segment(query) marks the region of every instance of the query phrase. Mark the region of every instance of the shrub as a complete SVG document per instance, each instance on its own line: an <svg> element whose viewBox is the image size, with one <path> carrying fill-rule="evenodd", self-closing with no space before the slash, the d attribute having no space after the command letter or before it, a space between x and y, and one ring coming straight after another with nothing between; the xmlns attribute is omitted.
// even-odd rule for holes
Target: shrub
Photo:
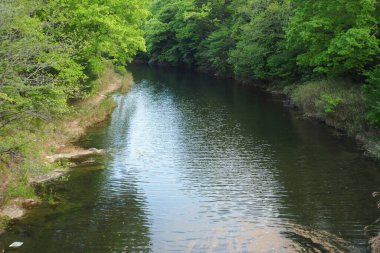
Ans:
<svg viewBox="0 0 380 253"><path fill-rule="evenodd" d="M364 97L361 89L349 82L342 80L322 80L318 81L311 81L298 86L291 91L291 97L300 108L304 111L307 116L316 117L337 128L348 131L349 134L353 134L361 131L366 124L366 116L367 108L364 103Z"/></svg>

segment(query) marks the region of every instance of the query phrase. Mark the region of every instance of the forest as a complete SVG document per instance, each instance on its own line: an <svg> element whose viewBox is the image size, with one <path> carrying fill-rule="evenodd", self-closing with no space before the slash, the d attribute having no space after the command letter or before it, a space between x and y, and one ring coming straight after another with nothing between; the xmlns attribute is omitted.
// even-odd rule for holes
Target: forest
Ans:
<svg viewBox="0 0 380 253"><path fill-rule="evenodd" d="M380 124L380 64L379 34L380 4L374 0L345 0L339 1L315 0L198 0L154 1L151 8L152 16L144 27L147 46L146 59L153 63L186 66L219 75L245 80L258 80L270 85L275 85L287 89L298 103L314 114L333 113L334 109L342 105L349 109L340 116L342 121L349 121L349 126L341 126L350 132L357 132L368 124L373 126Z"/></svg>
<svg viewBox="0 0 380 253"><path fill-rule="evenodd" d="M137 52L146 50L142 27L149 13L146 7L149 1L133 0L97 0L93 1L71 0L15 0L9 1L0 1L0 192L6 189L5 193L0 195L4 200L10 198L14 195L21 196L34 194L28 185L29 177L43 173L52 169L43 159L51 147L43 145L56 135L63 134L57 122L66 116L74 113L73 102L93 96L99 88L96 80L110 61L116 69L122 71L127 63L131 61Z"/></svg>
<svg viewBox="0 0 380 253"><path fill-rule="evenodd" d="M70 113L73 102L89 97L97 90L96 81L108 62L112 62L115 69L121 71L134 59L145 60L151 64L187 67L201 71L254 83L260 82L262 86L280 90L292 98L305 112L353 135L363 132L370 132L374 145L372 149L380 154L380 145L378 141L378 127L380 123L380 35L379 31L380 5L374 0L215 0L94 0L90 1L70 0L14 0L0 2L0 165L3 175L11 168L17 172L18 180L25 181L28 175L22 168L41 167L40 163L33 165L33 159L25 159L36 151L35 143L42 125Z"/></svg>

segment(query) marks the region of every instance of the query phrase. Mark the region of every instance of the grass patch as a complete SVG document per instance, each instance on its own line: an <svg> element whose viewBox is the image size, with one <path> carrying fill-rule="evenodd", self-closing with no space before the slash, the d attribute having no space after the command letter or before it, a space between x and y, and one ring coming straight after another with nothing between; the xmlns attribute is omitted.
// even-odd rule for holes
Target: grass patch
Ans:
<svg viewBox="0 0 380 253"><path fill-rule="evenodd" d="M365 106L363 95L360 87L352 83L342 80L321 80L317 81L311 81L288 89L287 92L298 106L301 108L306 115L317 118L338 129L344 130L351 135L364 131L368 126L366 116L367 109Z"/></svg>
<svg viewBox="0 0 380 253"><path fill-rule="evenodd" d="M32 198L36 197L36 195L33 187L28 184L30 183L26 182L21 182L8 187L7 188L4 192L4 200L5 202L9 201L9 200L17 197L24 198Z"/></svg>
<svg viewBox="0 0 380 253"><path fill-rule="evenodd" d="M106 98L101 101L99 105L96 106L96 108L90 107L92 108L87 108L83 110L81 110L80 115L80 126L84 128L86 128L92 125L100 122L105 120L112 112L117 105L115 101L111 98Z"/></svg>

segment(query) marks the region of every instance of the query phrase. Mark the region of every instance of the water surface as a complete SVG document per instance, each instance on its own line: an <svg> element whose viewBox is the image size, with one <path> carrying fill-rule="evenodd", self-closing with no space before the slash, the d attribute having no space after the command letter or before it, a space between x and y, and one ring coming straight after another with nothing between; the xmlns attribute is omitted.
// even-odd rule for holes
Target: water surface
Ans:
<svg viewBox="0 0 380 253"><path fill-rule="evenodd" d="M380 172L376 164L365 158L355 141L320 123L304 119L298 113L285 108L280 99L252 88L235 85L232 80L222 79L177 69L157 69L144 66L131 66L135 84L130 93L114 95L118 105L110 120L92 128L80 142L82 147L110 148L110 157L88 157L83 160L97 159L94 165L75 161L80 165L71 172L68 181L58 184L56 196L59 205L41 207L30 212L27 219L13 225L10 232L0 239L0 249L15 240L26 242L17 252L41 253L52 252L238 252L368 252L368 239L377 230L364 231L364 227L376 220L379 215L372 192L380 189Z"/></svg>

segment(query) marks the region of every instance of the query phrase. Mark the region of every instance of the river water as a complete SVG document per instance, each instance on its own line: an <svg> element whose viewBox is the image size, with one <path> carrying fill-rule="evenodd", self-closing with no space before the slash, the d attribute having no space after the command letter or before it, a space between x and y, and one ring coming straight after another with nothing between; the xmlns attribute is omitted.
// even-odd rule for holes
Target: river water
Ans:
<svg viewBox="0 0 380 253"><path fill-rule="evenodd" d="M111 149L108 157L92 156L75 162L79 165L70 174L68 179L58 184L49 204L30 211L27 218L12 225L9 233L0 238L0 250L14 241L21 241L25 244L15 251L32 253L107 252L362 252L368 251L368 238L378 232L376 226L363 229L380 217L372 192L380 189L380 169L370 160L365 158L355 141L320 123L302 118L300 113L285 108L281 99L253 88L236 85L232 80L217 78L179 69L158 69L145 66L130 66L136 83L129 93L115 95L118 106L109 120L91 129L79 142L81 146Z"/></svg>

